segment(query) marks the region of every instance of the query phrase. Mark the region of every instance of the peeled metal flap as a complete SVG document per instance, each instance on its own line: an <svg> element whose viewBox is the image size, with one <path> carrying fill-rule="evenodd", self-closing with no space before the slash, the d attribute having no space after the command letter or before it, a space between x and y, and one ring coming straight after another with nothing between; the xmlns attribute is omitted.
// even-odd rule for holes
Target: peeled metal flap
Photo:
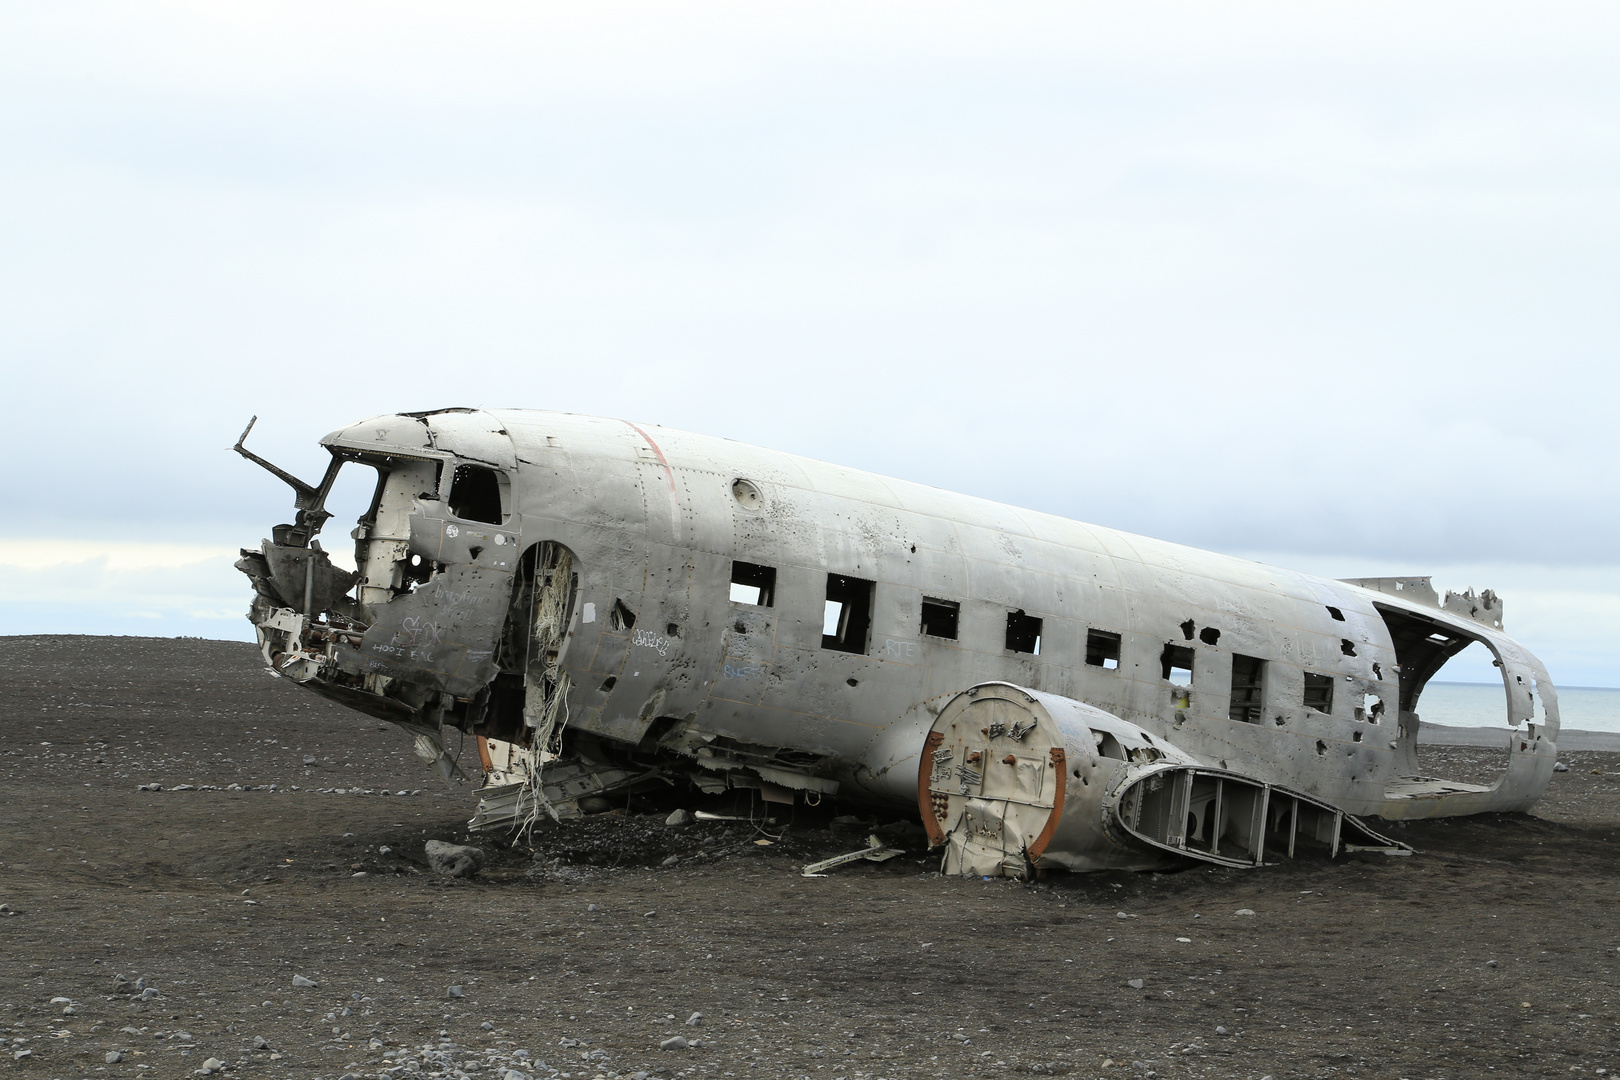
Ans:
<svg viewBox="0 0 1620 1080"><path fill-rule="evenodd" d="M359 650L339 650L339 665L356 673L385 675L432 686L456 696L472 696L495 676L494 652L512 593L512 574L478 566L450 565L429 582L379 608L376 621L366 632Z"/></svg>
<svg viewBox="0 0 1620 1080"><path fill-rule="evenodd" d="M269 571L274 590L279 595L286 606L305 615L306 596L310 601L310 612L320 612L332 608L352 587L358 575L334 566L326 552L307 548L277 545L265 540L263 547L263 560Z"/></svg>

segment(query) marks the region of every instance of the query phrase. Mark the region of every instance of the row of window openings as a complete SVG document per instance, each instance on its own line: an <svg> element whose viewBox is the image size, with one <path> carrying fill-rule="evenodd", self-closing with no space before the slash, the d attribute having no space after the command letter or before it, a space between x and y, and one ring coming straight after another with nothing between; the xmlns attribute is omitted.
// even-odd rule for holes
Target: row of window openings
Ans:
<svg viewBox="0 0 1620 1080"><path fill-rule="evenodd" d="M872 612L873 582L842 575L829 575L824 612L823 648L865 653ZM504 517L499 477L492 470L474 465L459 465L454 473L449 499L450 512L461 519L500 524ZM1230 719L1252 723L1261 722L1264 660L1233 654ZM733 562L730 599L737 603L773 607L776 568L743 562ZM1193 650L1188 646L1167 645L1161 658L1163 677L1175 687L1177 707L1190 708ZM923 597L920 630L921 634L952 640L958 639L959 602ZM1008 613L1005 644L1009 651L1039 655L1043 621L1020 610ZM1119 668L1121 635L1091 628L1087 636L1086 664L1110 670ZM1324 713L1332 713L1334 677L1308 671L1304 675L1303 706ZM1428 641L1448 646L1455 640L1436 632ZM1381 700L1367 714L1375 724L1383 707ZM1339 608L1328 606L1327 610L1336 621L1346 621ZM1346 639L1345 652L1354 656L1353 645Z"/></svg>
<svg viewBox="0 0 1620 1080"><path fill-rule="evenodd" d="M822 647L864 654L871 621L874 581L829 573L825 603ZM1230 720L1259 724L1262 718L1265 660L1233 653L1231 679ZM767 607L774 606L775 568L734 561L729 598L736 603ZM1161 655L1162 677L1173 686L1178 708L1190 707L1194 649L1167 643ZM958 639L960 602L924 596L921 607L920 633L950 640ZM1006 647L1011 651L1039 655L1043 620L1019 610L1007 614ZM1109 670L1119 669L1122 635L1092 628L1087 633L1085 664ZM1302 706L1325 714L1332 713L1334 678L1329 675L1305 671ZM1369 718L1376 724L1383 705L1379 701Z"/></svg>
<svg viewBox="0 0 1620 1080"><path fill-rule="evenodd" d="M1234 653L1232 659L1229 705L1229 719L1236 721L1257 724L1261 722L1264 705L1265 668L1266 660ZM1178 709L1191 708L1194 650L1190 647L1166 643L1161 656L1161 676L1172 685L1173 702ZM1307 671L1303 675L1301 706L1325 714L1332 714L1335 680L1333 675ZM1358 718L1378 723L1384 710L1382 699L1374 698L1371 707L1358 710ZM1117 651L1119 635L1109 635Z"/></svg>
<svg viewBox="0 0 1620 1080"><path fill-rule="evenodd" d="M822 647L829 649L859 653L866 652L871 623L875 582L845 575L828 574L824 609ZM775 568L751 563L733 562L729 597L733 602L764 607L774 606ZM920 632L925 635L952 640L958 639L960 602L924 596L921 611ZM1043 620L1019 610L1007 614L1006 647L1012 651L1039 655Z"/></svg>

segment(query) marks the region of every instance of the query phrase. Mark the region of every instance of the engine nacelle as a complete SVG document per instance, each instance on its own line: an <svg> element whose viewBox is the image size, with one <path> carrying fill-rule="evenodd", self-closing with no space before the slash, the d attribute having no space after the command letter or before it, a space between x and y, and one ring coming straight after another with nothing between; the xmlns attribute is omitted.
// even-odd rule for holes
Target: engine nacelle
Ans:
<svg viewBox="0 0 1620 1080"><path fill-rule="evenodd" d="M918 803L933 846L945 845L944 873L984 876L1025 876L1035 870L1149 869L1173 864L1183 857L1234 867L1252 867L1314 845L1332 856L1345 849L1406 853L1411 849L1376 834L1358 820L1317 799L1223 769L1211 767L1138 726L1082 702L1005 683L977 684L950 700L928 732L919 767Z"/></svg>

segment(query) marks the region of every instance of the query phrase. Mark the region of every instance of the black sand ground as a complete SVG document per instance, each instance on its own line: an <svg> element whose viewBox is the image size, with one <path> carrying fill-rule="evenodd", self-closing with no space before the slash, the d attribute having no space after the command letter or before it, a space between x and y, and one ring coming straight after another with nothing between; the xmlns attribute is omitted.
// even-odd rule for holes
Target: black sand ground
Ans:
<svg viewBox="0 0 1620 1080"><path fill-rule="evenodd" d="M500 851L479 879L453 882L426 872L423 841L461 838L472 799L433 780L400 735L263 674L250 647L232 643L128 638L0 637L0 900L17 914L0 915L0 1072L21 1077L191 1077L212 1057L237 1076L505 1075L874 1078L1074 1074L1083 1077L1384 1077L1581 1076L1620 1066L1616 834L1620 834L1620 754L1576 750L1535 813L1419 823L1394 832L1420 849L1414 857L1354 856L1256 871L1054 877L1033 886L939 878L906 825L885 833L909 854L807 880L796 872L807 859L857 847L875 822L832 823L838 808L759 830L743 823L668 829L663 806L546 830L529 849ZM1497 750L1428 746L1429 771L1464 778L1486 774ZM145 1002L114 989L116 976L146 979L159 995ZM137 791L149 782L254 790ZM665 1052L658 1043L677 1033L700 1045Z"/></svg>

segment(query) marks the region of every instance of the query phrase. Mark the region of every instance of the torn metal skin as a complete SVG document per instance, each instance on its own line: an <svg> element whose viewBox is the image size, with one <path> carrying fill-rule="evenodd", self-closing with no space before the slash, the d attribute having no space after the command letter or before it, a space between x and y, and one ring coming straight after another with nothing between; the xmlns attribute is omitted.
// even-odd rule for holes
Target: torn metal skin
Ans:
<svg viewBox="0 0 1620 1080"><path fill-rule="evenodd" d="M1541 663L1502 631L1502 603L1492 592L1437 595L1426 577L1329 581L723 440L620 421L547 412L455 409L376 417L325 437L332 461L318 483L304 483L237 444L236 449L293 488L295 517L236 564L254 583L251 617L269 668L315 692L402 727L442 776L483 775L473 828L519 831L543 813L562 818L602 808L641 785L689 784L710 793L745 787L776 803L837 798L918 807L951 872L1022 875L1046 869L1145 868L1190 859L1232 866L1258 866L1309 848L1403 850L1357 821L1526 809L1545 789L1556 756L1557 694ZM1504 769L1489 786L1428 776L1417 761L1418 700L1444 662L1476 641L1492 652L1504 683ZM335 480L347 469L375 471L375 492L353 528L354 571L335 565L320 541ZM477 762L454 757L470 735Z"/></svg>

